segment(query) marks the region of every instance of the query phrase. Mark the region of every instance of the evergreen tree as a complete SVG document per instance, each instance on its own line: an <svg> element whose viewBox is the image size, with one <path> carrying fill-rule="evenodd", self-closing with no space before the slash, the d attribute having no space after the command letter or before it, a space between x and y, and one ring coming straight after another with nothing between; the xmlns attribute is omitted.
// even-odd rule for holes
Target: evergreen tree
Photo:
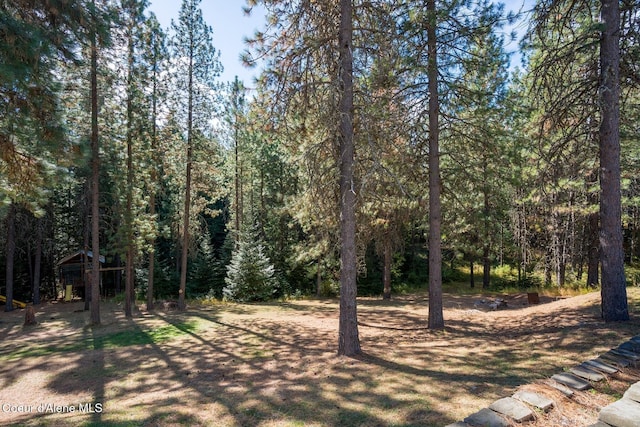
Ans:
<svg viewBox="0 0 640 427"><path fill-rule="evenodd" d="M507 73L508 59L503 47L503 37L497 35L498 26L493 25L497 11L485 1L482 5L483 12L479 17L478 29L468 42L468 55L461 59L461 71L445 107L445 114L448 118L446 155L443 160L444 174L449 178L444 184L446 205L444 222L449 229L447 245L461 250L472 267L476 259L481 259L483 266L483 289L489 286L491 262L497 237L507 216L512 169L516 160L510 147L516 146L515 129L511 130L510 140L507 139L507 123L509 119L507 108Z"/></svg>
<svg viewBox="0 0 640 427"><path fill-rule="evenodd" d="M505 19L501 9L486 8L486 4L467 1L444 1L428 0L424 6L419 2L406 2L403 17L399 24L402 32L405 69L402 78L407 105L412 105L409 117L412 117L416 143L423 146L422 155L428 158L429 187L429 328L444 329L442 309L442 225L440 159L440 143L445 144L447 135L441 132L441 120L448 118L443 113L443 102L460 89L456 84L461 60L469 57L470 40L478 34L487 34L487 28L500 23Z"/></svg>
<svg viewBox="0 0 640 427"><path fill-rule="evenodd" d="M96 9L96 0L91 1L92 16L90 36L90 99L91 121L91 185L91 241L92 253L90 291L85 290L85 295L90 294L90 316L92 325L100 325L100 210L99 206L100 198L99 182L100 178L100 146L98 122L98 42Z"/></svg>
<svg viewBox="0 0 640 427"><path fill-rule="evenodd" d="M141 78L140 73L138 49L143 37L140 31L144 29L144 11L148 4L146 1L132 0L122 0L121 5L123 13L121 17L124 28L124 35L126 47L126 149L127 156L126 161L126 204L124 218L126 234L125 243L126 248L125 297L124 309L126 317L132 317L132 308L135 303L135 291L134 287L135 281L134 264L138 247L135 237L135 229L134 220L136 216L134 205L134 177L140 173L134 167L134 150L134 145L140 146L140 139L143 129L140 125L142 121L139 117L135 117L143 107L140 101L142 89L139 85Z"/></svg>
<svg viewBox="0 0 640 427"><path fill-rule="evenodd" d="M150 217L153 222L153 231L149 244L147 294L147 310L154 310L154 278L156 254L156 239L158 232L158 221L156 217L156 195L158 191L159 184L158 180L160 159L158 135L159 104L165 99L167 90L162 83L161 74L167 58L166 43L166 37L156 17L152 14L146 22L145 41L146 48L145 53L145 59L150 69L151 91L150 97L151 109L149 120L151 128L150 143L151 170L150 181L148 186L149 194L148 204Z"/></svg>
<svg viewBox="0 0 640 427"><path fill-rule="evenodd" d="M39 216L44 215L43 206L47 205L59 167L70 166L71 139L62 123L60 98L61 86L57 72L61 67L79 61L75 53L79 44L86 40L85 31L89 21L89 14L79 1L37 3L21 0L0 3L0 96L3 105L0 114L0 203L22 205ZM6 268L7 310L12 310L11 294L13 290L13 252L16 243L12 241L16 207L10 207L7 222L7 264Z"/></svg>
<svg viewBox="0 0 640 427"><path fill-rule="evenodd" d="M242 235L233 253L231 261L227 267L227 276L225 280L227 285L223 290L223 299L230 301L242 302L263 301L272 300L278 289L278 283L273 265L265 253L265 249L256 231Z"/></svg>
<svg viewBox="0 0 640 427"><path fill-rule="evenodd" d="M601 0L601 16L603 27L600 39L600 65L599 88L601 111L601 119L599 131L600 177L601 196L600 205L600 230L602 277L602 318L606 321L629 321L629 315L624 268L624 249L622 231L620 151L620 5L618 0Z"/></svg>
<svg viewBox="0 0 640 427"><path fill-rule="evenodd" d="M626 65L623 69L626 74L624 79L620 79L620 63L629 64L635 52L628 42L634 38L637 32L630 16L637 14L637 5L633 2L627 5L628 16L621 23L619 2L601 1L598 13L598 3L593 1L569 2L554 0L541 2L537 6L533 29L529 38L538 49L543 59L534 64L533 73L539 82L538 87L546 90L551 98L545 105L547 129L557 130L557 122L564 123L567 128L583 132L588 131L592 147L598 146L600 191L599 237L600 260L602 268L602 315L605 320L628 320L624 266L622 227L620 154L620 96L621 84L628 85L634 81L634 68ZM570 86L575 79L567 70L572 70L577 62L585 65L578 85ZM553 77L573 90L557 90L558 85L549 84L549 76ZM590 221L590 233L595 235L595 215ZM595 179L593 172L585 175L590 177L586 186L591 187ZM584 52L592 52L585 61ZM575 111L575 105L584 107ZM594 244L589 244L592 253ZM625 37L621 44L620 35ZM591 273L588 281L593 282ZM595 59L599 56L599 64Z"/></svg>
<svg viewBox="0 0 640 427"><path fill-rule="evenodd" d="M187 277L191 206L192 202L192 175L194 147L198 133L205 135L204 130L208 128L211 117L212 98L210 93L216 89L214 80L220 73L222 69L219 59L219 54L213 47L211 38L212 30L204 21L199 6L200 0L183 0L177 23L172 21L172 26L174 33L172 43L175 66L178 73L175 77L177 85L177 100L184 118L186 138L186 180L184 194L184 203L182 237L182 252L181 257L179 299L178 306L183 311L186 307L185 303L186 281Z"/></svg>
<svg viewBox="0 0 640 427"><path fill-rule="evenodd" d="M340 0L340 20L338 41L340 62L340 72L338 85L340 96L339 106L340 126L339 130L340 212L341 259L340 266L340 312L338 354L348 356L359 354L361 350L358 331L356 298L357 294L356 211L355 177L354 173L355 159L353 95L354 90L353 81L353 9L352 0Z"/></svg>

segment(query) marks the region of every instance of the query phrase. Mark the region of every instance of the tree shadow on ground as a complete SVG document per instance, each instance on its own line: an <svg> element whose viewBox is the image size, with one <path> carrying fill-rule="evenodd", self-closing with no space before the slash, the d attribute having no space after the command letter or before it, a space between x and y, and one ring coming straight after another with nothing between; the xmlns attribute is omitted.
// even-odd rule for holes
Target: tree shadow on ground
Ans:
<svg viewBox="0 0 640 427"><path fill-rule="evenodd" d="M149 334L149 341L110 348L102 346L86 352L70 351L57 354L53 359L40 356L12 362L0 368L2 375L14 371L14 385L36 368L52 374L42 387L52 395L84 399L104 399L105 411L97 415L74 416L23 414L9 420L17 425L173 425L257 426L262 425L369 426L444 426L502 396L521 384L543 378L618 343L640 325L636 317L626 325L607 325L597 320L597 308L592 304L543 313L522 309L522 317L505 318L503 313L458 313L447 321L447 329L441 333L425 330L426 312L424 301L415 298L389 305L362 303L360 333L364 354L353 358L337 357L337 303L288 303L283 308L273 305L193 308L186 313L160 312L132 320L117 320L122 328L134 334ZM162 342L149 333L149 321L157 328L170 325L181 333ZM91 339L96 343L104 342L103 331L97 329Z"/></svg>

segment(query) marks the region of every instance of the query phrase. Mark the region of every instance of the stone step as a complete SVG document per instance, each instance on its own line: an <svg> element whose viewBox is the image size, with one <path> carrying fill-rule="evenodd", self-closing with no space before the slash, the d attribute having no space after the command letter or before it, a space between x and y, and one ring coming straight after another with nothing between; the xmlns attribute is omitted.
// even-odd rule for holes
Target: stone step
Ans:
<svg viewBox="0 0 640 427"><path fill-rule="evenodd" d="M534 418L534 413L528 407L518 400L508 397L496 401L489 406L489 409L511 418L519 423L530 420Z"/></svg>
<svg viewBox="0 0 640 427"><path fill-rule="evenodd" d="M571 373L577 376L588 380L597 382L603 380L605 377L601 374L587 367L583 364L570 369Z"/></svg>
<svg viewBox="0 0 640 427"><path fill-rule="evenodd" d="M622 357L617 356L609 353L605 353L595 360L603 361L605 363L611 364L619 368L625 368L631 365L631 361Z"/></svg>
<svg viewBox="0 0 640 427"><path fill-rule="evenodd" d="M633 362L636 362L640 360L640 355L636 354L636 353L616 348L617 349L612 349L607 353L611 353L615 355L623 357Z"/></svg>
<svg viewBox="0 0 640 427"><path fill-rule="evenodd" d="M637 402L640 402L640 382L636 382L635 384L631 385L627 391L625 392L623 397Z"/></svg>
<svg viewBox="0 0 640 427"><path fill-rule="evenodd" d="M640 354L640 342L630 340L625 342L618 346L618 348L624 350L632 352L636 354Z"/></svg>
<svg viewBox="0 0 640 427"><path fill-rule="evenodd" d="M591 369L594 369L607 374L613 374L619 371L619 369L611 365L595 359L591 360L582 363Z"/></svg>
<svg viewBox="0 0 640 427"><path fill-rule="evenodd" d="M553 384L548 384L553 388L554 388L562 393L566 396L568 397L572 397L574 395L574 391L568 387L562 384L558 383L551 383Z"/></svg>
<svg viewBox="0 0 640 427"><path fill-rule="evenodd" d="M475 426L490 427L509 427L511 423L493 410L485 408L471 415L464 419L464 422Z"/></svg>
<svg viewBox="0 0 640 427"><path fill-rule="evenodd" d="M544 396L534 392L524 391L517 391L512 397L521 401L537 408L545 412L549 410L554 406L554 402L550 399Z"/></svg>
<svg viewBox="0 0 640 427"><path fill-rule="evenodd" d="M611 404L606 406L600 411L599 420L614 427L640 427L640 403L636 402L632 400L623 398Z"/></svg>
<svg viewBox="0 0 640 427"><path fill-rule="evenodd" d="M551 378L557 382L567 386L573 389L580 391L586 390L592 388L591 384L584 380L572 374L568 373L562 373L560 374L554 374Z"/></svg>

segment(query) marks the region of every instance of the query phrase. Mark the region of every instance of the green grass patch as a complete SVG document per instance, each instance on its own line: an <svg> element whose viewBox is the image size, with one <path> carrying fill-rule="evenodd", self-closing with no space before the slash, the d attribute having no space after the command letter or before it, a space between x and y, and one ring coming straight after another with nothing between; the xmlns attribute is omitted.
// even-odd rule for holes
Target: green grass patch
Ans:
<svg viewBox="0 0 640 427"><path fill-rule="evenodd" d="M14 360L26 357L32 357L45 356L57 353L70 352L79 352L96 349L111 349L124 347L163 343L177 337L192 333L197 330L199 324L195 321L187 321L148 329L137 328L113 332L102 335L88 336L83 336L76 339L70 338L72 341L67 343L33 346L26 346L4 354L0 354L0 360Z"/></svg>

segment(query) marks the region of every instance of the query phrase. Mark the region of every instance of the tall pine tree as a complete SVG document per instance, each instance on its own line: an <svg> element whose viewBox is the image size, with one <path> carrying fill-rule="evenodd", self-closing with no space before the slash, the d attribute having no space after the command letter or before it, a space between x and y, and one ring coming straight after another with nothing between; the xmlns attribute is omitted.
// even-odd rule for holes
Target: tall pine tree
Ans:
<svg viewBox="0 0 640 427"><path fill-rule="evenodd" d="M179 112L182 116L186 135L186 180L184 192L184 203L182 233L179 296L178 307L182 310L186 309L185 298L190 239L189 237L190 227L193 156L196 134L205 135L211 119L212 93L216 88L215 79L223 69L219 61L219 53L212 45L212 28L205 23L199 8L200 0L183 0L177 22L172 22L173 36L172 42L175 72L176 95Z"/></svg>

